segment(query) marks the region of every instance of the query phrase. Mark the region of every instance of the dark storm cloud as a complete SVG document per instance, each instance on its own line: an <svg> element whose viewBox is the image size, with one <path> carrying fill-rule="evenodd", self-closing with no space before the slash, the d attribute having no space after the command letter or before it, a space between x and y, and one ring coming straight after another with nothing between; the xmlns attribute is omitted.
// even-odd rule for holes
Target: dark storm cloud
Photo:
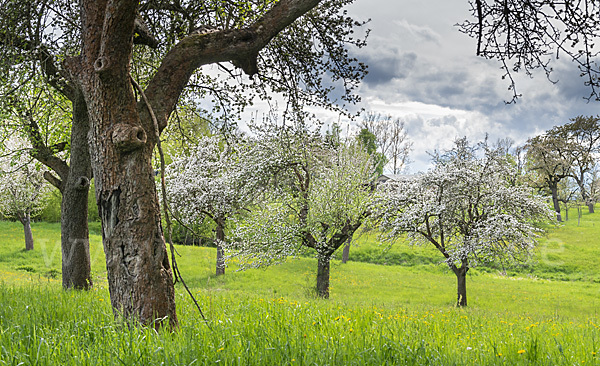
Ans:
<svg viewBox="0 0 600 366"><path fill-rule="evenodd" d="M369 66L368 73L363 82L371 87L375 87L381 84L385 84L395 79L406 79L415 66L417 59L417 54L413 52L400 53L397 49L385 50L380 48L364 54L359 57Z"/></svg>

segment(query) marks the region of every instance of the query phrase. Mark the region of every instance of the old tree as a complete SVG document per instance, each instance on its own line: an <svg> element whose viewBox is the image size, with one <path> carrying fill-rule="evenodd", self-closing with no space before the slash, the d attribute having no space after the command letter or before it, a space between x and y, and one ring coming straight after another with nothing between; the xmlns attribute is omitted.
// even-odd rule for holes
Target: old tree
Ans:
<svg viewBox="0 0 600 366"><path fill-rule="evenodd" d="M346 44L360 46L364 43L352 35L356 22L346 16L340 9L351 1L290 0L229 2L225 4L185 1L83 0L79 2L39 0L31 2L5 1L3 5L5 22L3 47L17 46L34 54L29 61L49 67L44 80L70 96L77 116L79 107L85 106L81 113L82 127L89 121L89 132L71 134L71 146L80 146L82 141L88 143L97 201L101 218L111 300L115 313L147 323L166 318L171 325L177 325L172 274L165 247L155 186L152 156L155 144L190 81L198 84L215 80L198 73L203 65L217 64L236 81L242 79L236 69L255 77L244 84L266 98L273 91L282 93L289 102L287 112L297 113L305 103L330 106L329 95L335 85L343 85L340 103L356 101L351 91L366 69L347 56ZM142 76L143 98L137 95L132 84L132 70L137 68ZM18 50L12 50L13 62L2 68L5 76L14 73L13 66L22 61ZM208 91L230 87L230 83L204 85ZM29 34L33 39L20 39L19 34ZM87 177L85 172L67 178Z"/></svg>

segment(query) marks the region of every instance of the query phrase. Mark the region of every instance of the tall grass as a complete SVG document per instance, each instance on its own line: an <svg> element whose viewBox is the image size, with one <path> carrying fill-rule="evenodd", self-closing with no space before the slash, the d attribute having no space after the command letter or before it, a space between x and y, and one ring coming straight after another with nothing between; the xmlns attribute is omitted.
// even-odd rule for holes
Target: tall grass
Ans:
<svg viewBox="0 0 600 366"><path fill-rule="evenodd" d="M469 364L489 365L520 364L570 365L596 362L596 353L600 352L598 320L594 317L568 321L559 316L522 316L503 312L452 308L382 308L374 305L346 306L333 301L299 300L199 291L199 299L210 320L209 326L203 323L190 302L181 292L177 295L180 328L173 332L163 330L159 332L114 320L106 289L87 292L63 292L58 287L44 283L16 287L0 286L0 364L14 364L149 365L154 364L297 365L376 365L389 364L432 365Z"/></svg>
<svg viewBox="0 0 600 366"><path fill-rule="evenodd" d="M295 258L285 264L266 269L237 272L235 264L228 267L226 276L214 277L214 248L178 247L180 268L199 299L210 324L205 324L180 286L175 286L180 329L156 331L115 320L105 280L105 269L100 236L91 235L92 266L96 277L95 288L90 292L62 291L60 283L60 230L57 224L35 223L33 227L36 246L33 251L25 252L20 224L0 222L0 365L91 365L208 364L243 365L424 365L518 365L522 364L559 365L596 364L600 347L599 320L600 298L600 268L593 263L600 253L600 228L595 215L584 215L579 227L574 220L553 231L545 238L532 261L525 266L504 272L492 267L471 270L467 282L469 305L467 309L454 308L456 277L443 265L438 264L437 253L426 248L394 247L387 252L409 261L403 265L379 265L357 261L344 264L333 260L331 300L314 299L310 290L314 284L316 261L311 258ZM350 255L375 256L380 247L366 235Z"/></svg>

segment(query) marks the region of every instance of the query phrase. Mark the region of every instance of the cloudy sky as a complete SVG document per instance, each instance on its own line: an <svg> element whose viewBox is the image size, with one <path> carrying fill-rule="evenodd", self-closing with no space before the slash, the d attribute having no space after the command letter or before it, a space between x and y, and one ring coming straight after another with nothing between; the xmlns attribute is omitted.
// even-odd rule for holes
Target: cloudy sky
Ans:
<svg viewBox="0 0 600 366"><path fill-rule="evenodd" d="M369 26L372 30L367 47L358 51L357 56L369 65L369 74L364 81L359 92L363 100L360 106L366 110L390 114L405 120L409 136L413 143L410 172L426 169L430 160L427 151L450 148L455 137L466 136L472 141L478 141L488 133L492 142L499 138L509 137L521 144L531 137L581 114L587 115L598 114L599 102L588 102L583 98L589 94L575 66L565 58L554 64L556 85L549 82L542 72L530 79L524 75L517 75L517 91L523 95L516 104L505 105L512 96L508 83L501 79L502 73L499 62L476 57L476 41L459 32L455 25L470 17L468 0L357 0L348 10L358 19L371 19Z"/></svg>

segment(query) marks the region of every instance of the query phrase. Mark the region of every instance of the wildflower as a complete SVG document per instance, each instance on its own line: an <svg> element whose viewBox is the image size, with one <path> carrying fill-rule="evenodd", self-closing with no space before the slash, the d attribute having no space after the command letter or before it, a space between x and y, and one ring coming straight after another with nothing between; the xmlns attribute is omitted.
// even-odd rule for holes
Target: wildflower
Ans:
<svg viewBox="0 0 600 366"><path fill-rule="evenodd" d="M353 328L351 328L350 327L349 332L353 332Z"/></svg>
<svg viewBox="0 0 600 366"><path fill-rule="evenodd" d="M502 357L502 353L498 353L497 355L498 357Z"/></svg>
<svg viewBox="0 0 600 366"><path fill-rule="evenodd" d="M518 354L522 354L526 352L524 349L520 349L522 350L518 350L517 354L518 352Z"/></svg>
<svg viewBox="0 0 600 366"><path fill-rule="evenodd" d="M222 347L218 349L217 352L220 352L224 350L224 347Z"/></svg>

